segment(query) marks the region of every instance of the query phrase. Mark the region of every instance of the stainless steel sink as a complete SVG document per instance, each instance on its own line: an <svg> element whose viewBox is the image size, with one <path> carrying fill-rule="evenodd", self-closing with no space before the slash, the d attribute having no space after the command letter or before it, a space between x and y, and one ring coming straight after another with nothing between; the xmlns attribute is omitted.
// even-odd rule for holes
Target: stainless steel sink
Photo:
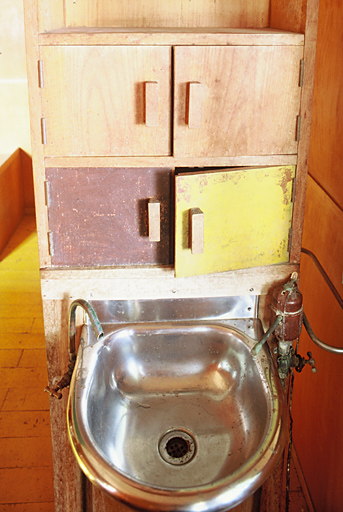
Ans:
<svg viewBox="0 0 343 512"><path fill-rule="evenodd" d="M70 391L68 418L70 440L81 468L92 481L114 496L138 508L159 511L224 511L236 505L257 489L271 472L284 444L283 395L278 378L274 373L272 359L265 346L254 360L249 352L261 334L260 323L250 315L239 319L228 318L229 314L210 315L206 318L185 319L186 302L171 307L174 312L165 321L153 321L153 304L144 304L145 317L140 304L138 321L132 322L125 312L123 321L111 318L110 309L116 308L112 302L108 311L109 323L102 323L106 335L97 342L89 325L84 328ZM257 304L245 305L245 310L253 315ZM183 318L171 320L176 309Z"/></svg>

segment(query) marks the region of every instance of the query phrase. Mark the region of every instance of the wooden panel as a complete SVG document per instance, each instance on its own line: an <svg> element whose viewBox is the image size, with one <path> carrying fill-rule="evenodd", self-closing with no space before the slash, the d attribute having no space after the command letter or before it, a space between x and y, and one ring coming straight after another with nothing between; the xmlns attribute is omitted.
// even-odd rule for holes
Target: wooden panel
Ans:
<svg viewBox="0 0 343 512"><path fill-rule="evenodd" d="M342 356L330 353L321 349L311 342L305 331L301 334L299 353L304 356L310 350L316 362L317 373L313 374L306 367L301 374L296 376L293 400L293 434L294 442L316 512L339 511L343 510L342 482L343 478L343 407L341 398L342 392ZM304 310L316 335L326 343L343 347L342 327L343 323L343 312L336 301L311 259L306 255L302 255L300 287L304 295ZM326 250L331 251L329 243Z"/></svg>
<svg viewBox="0 0 343 512"><path fill-rule="evenodd" d="M24 200L21 167L20 151L16 151L13 155L6 160L0 167L0 223L1 227L0 232L0 252L2 251L17 227L24 213Z"/></svg>
<svg viewBox="0 0 343 512"><path fill-rule="evenodd" d="M342 122L343 102L342 98L343 76L343 62L342 51L343 29L342 23L343 15L343 3L337 0L321 0L318 33L318 48L316 66L313 119L311 133L311 147L309 163L309 172L313 177L327 192L343 211L343 167Z"/></svg>
<svg viewBox="0 0 343 512"><path fill-rule="evenodd" d="M158 263L170 264L171 180L171 171L166 169L89 169L47 169L49 213L49 228L52 240L52 265L88 266ZM149 241L148 218L148 203L151 198L159 200L161 207L161 242Z"/></svg>
<svg viewBox="0 0 343 512"><path fill-rule="evenodd" d="M299 263L300 259L301 243L303 223L305 203L306 185L309 155L311 124L312 114L312 104L316 50L316 42L318 19L318 10L319 0L304 0L304 7L306 3L306 26L305 24L306 37L304 49L304 62L303 85L301 95L301 108L300 112L301 118L301 127L299 135L297 171L297 183L295 193L294 208L293 235L292 248L290 257L291 261Z"/></svg>
<svg viewBox="0 0 343 512"><path fill-rule="evenodd" d="M307 3L310 4L307 0L271 0L270 15L270 27L287 30L291 30L295 32L305 32L306 12Z"/></svg>
<svg viewBox="0 0 343 512"><path fill-rule="evenodd" d="M287 154L296 153L297 146L295 138L296 117L299 112L300 104L299 70L303 51L301 47L245 47L175 47L175 65L174 152L175 156L229 156L252 155ZM201 127L190 129L187 118L188 104L188 87L191 82L199 82L202 86Z"/></svg>
<svg viewBox="0 0 343 512"><path fill-rule="evenodd" d="M66 26L96 26L149 27L196 27L203 26L208 27L212 26L225 27L264 27L268 25L269 4L268 0L238 0L231 2L224 0L198 0L194 2L187 0L181 0L170 2L162 2L158 0L137 0L128 2L117 0L112 1L100 0L89 2L81 2L73 0L66 0Z"/></svg>
<svg viewBox="0 0 343 512"><path fill-rule="evenodd" d="M293 264L282 264L255 268L243 269L219 274L193 277L191 280L187 278L174 279L174 270L170 268L157 268L159 267L120 269L65 270L55 269L42 271L42 294L44 298L51 300L61 299L67 294L75 300L81 296L90 297L94 300L179 298L196 297L220 297L242 295L265 295L276 283L288 280L291 273L299 271L299 265Z"/></svg>
<svg viewBox="0 0 343 512"><path fill-rule="evenodd" d="M171 49L166 47L75 47L41 47L41 56L44 71L43 106L43 115L46 119L46 135L45 156L127 155L170 155L170 139ZM145 121L145 82L157 82L159 87L158 126L146 126Z"/></svg>
<svg viewBox="0 0 343 512"><path fill-rule="evenodd" d="M176 222L175 249L175 272L177 277L219 272L241 268L283 263L289 261L288 246L289 230L291 226L292 212L291 194L292 190L292 181L295 169L291 167L258 169L184 174L176 175ZM193 254L190 247L189 208L200 208L204 213L204 250L202 254Z"/></svg>
<svg viewBox="0 0 343 512"><path fill-rule="evenodd" d="M57 167L61 168L70 167L169 167L183 167L187 168L200 167L235 167L240 166L244 167L251 166L265 166L296 165L297 161L297 155L270 155L266 156L247 156L225 157L181 157L177 158L171 157L51 157L45 159L46 167Z"/></svg>
<svg viewBox="0 0 343 512"><path fill-rule="evenodd" d="M191 28L171 28L159 29L134 27L130 29L116 28L111 26L106 28L89 27L67 28L39 34L38 39L40 45L152 45L167 45L171 46L182 45L247 45L251 46L256 45L266 46L271 45L304 45L304 35L299 33L287 31L251 28L247 29L197 27Z"/></svg>
<svg viewBox="0 0 343 512"><path fill-rule="evenodd" d="M127 505L120 502L107 495L102 491L101 491L93 486L90 493L91 497L90 501L92 502L87 505L92 504L91 512L98 512L99 510L102 512L134 512L134 510L138 510L132 508ZM258 492L248 498L242 503L232 509L231 508L232 512L256 512L259 500L259 494Z"/></svg>
<svg viewBox="0 0 343 512"><path fill-rule="evenodd" d="M343 297L343 284L342 280L343 274L343 213L340 209L310 176L308 181L303 240L303 247L313 252L325 269L337 290ZM343 196L342 190L340 195Z"/></svg>
<svg viewBox="0 0 343 512"><path fill-rule="evenodd" d="M37 8L38 21L39 31L41 32L58 28L65 26L64 13L64 0L36 0Z"/></svg>
<svg viewBox="0 0 343 512"><path fill-rule="evenodd" d="M83 491L84 487L84 477L77 463L68 439L67 426L67 404L68 390L65 390L61 401L50 397L50 414L54 472L54 488L55 512L84 512L85 508ZM47 354L49 385L51 386L59 380L68 368L68 316L69 302L66 292L62 301L53 301L43 300L43 306Z"/></svg>

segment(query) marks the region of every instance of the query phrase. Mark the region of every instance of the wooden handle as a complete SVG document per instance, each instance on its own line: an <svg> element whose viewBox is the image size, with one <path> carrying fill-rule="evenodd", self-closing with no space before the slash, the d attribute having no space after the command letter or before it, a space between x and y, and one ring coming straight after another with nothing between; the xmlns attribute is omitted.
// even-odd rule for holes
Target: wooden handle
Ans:
<svg viewBox="0 0 343 512"><path fill-rule="evenodd" d="M158 94L159 86L158 82L145 82L145 120L146 126L151 127L158 127L158 110L159 98Z"/></svg>
<svg viewBox="0 0 343 512"><path fill-rule="evenodd" d="M150 199L148 203L148 222L149 236L149 240L153 242L159 242L161 233L160 224L160 202L155 199Z"/></svg>
<svg viewBox="0 0 343 512"><path fill-rule="evenodd" d="M197 82L190 82L188 85L188 124L189 128L199 128L201 125L201 109L202 91L202 87L201 83Z"/></svg>
<svg viewBox="0 0 343 512"><path fill-rule="evenodd" d="M204 251L204 214L200 208L191 208L189 212L190 217L189 221L190 227L190 246L192 254L202 254Z"/></svg>

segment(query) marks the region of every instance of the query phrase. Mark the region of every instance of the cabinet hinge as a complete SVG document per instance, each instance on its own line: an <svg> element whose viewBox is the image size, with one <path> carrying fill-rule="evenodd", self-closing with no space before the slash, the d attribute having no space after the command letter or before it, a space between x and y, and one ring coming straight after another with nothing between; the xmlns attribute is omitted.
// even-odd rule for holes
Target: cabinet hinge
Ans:
<svg viewBox="0 0 343 512"><path fill-rule="evenodd" d="M303 58L301 61L300 59L300 64L299 81L299 87L303 87L304 69L305 63Z"/></svg>
<svg viewBox="0 0 343 512"><path fill-rule="evenodd" d="M45 181L44 184L45 200L45 204L48 208L49 207L50 201L50 186L48 181Z"/></svg>
<svg viewBox="0 0 343 512"><path fill-rule="evenodd" d="M47 234L48 240L48 247L49 255L52 256L53 256L53 248L54 250L53 243L53 239L52 232L48 232Z"/></svg>
<svg viewBox="0 0 343 512"><path fill-rule="evenodd" d="M41 118L41 132L42 144L45 145L47 144L47 140L46 125L46 120L45 118Z"/></svg>
<svg viewBox="0 0 343 512"><path fill-rule="evenodd" d="M43 62L42 60L38 60L38 80L39 88L44 88L44 83L43 66Z"/></svg>
<svg viewBox="0 0 343 512"><path fill-rule="evenodd" d="M291 201L294 205L295 201L296 189L296 177L293 178L292 190L291 197Z"/></svg>
<svg viewBox="0 0 343 512"><path fill-rule="evenodd" d="M291 252L292 242L293 230L294 229L290 228L289 233L288 243L288 247L287 250L289 254Z"/></svg>
<svg viewBox="0 0 343 512"><path fill-rule="evenodd" d="M296 127L296 142L299 142L300 140L301 124L301 115L299 115L297 116Z"/></svg>

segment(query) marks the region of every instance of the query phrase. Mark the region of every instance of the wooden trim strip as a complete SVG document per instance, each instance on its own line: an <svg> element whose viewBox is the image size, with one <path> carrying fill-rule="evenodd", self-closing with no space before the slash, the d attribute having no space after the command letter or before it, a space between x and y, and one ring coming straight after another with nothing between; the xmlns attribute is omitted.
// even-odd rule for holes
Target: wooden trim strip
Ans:
<svg viewBox="0 0 343 512"><path fill-rule="evenodd" d="M87 299L100 300L107 300L174 298L235 296L242 295L266 295L273 284L288 279L293 272L299 272L299 265L284 264L238 270L230 272L176 279L172 268L147 267L80 270L43 270L41 276L42 295L44 299L55 300L60 300L69 295L71 300L81 296Z"/></svg>
<svg viewBox="0 0 343 512"><path fill-rule="evenodd" d="M304 45L304 34L268 29L206 29L197 28L185 29L171 29L165 28L161 29L143 28L135 29L82 27L80 28L68 28L39 34L38 41L40 45L132 45L216 45Z"/></svg>
<svg viewBox="0 0 343 512"><path fill-rule="evenodd" d="M135 157L116 157L112 156L86 157L45 157L45 167L58 167L62 168L69 167L131 167L166 167L170 168L179 167L207 167L211 166L215 167L230 166L282 166L297 165L297 155L268 155L266 156L248 156L226 157L156 157L152 156L144 157L139 156Z"/></svg>

